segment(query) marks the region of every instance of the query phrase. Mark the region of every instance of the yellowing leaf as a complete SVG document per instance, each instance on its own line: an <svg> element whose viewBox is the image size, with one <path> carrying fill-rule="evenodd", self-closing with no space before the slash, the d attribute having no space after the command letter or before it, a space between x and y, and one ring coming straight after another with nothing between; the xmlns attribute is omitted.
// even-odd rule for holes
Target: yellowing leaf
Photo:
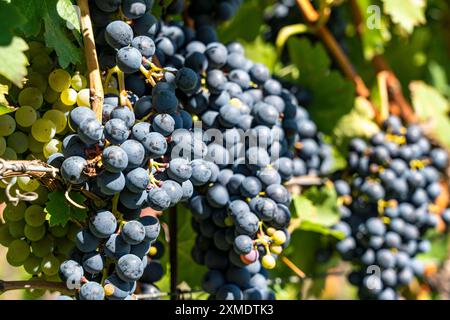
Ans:
<svg viewBox="0 0 450 320"><path fill-rule="evenodd" d="M450 110L450 106L448 101L434 88L421 81L415 81L410 84L410 88L412 95L412 99L414 108L416 113L422 120L426 120L430 117L442 116Z"/></svg>
<svg viewBox="0 0 450 320"><path fill-rule="evenodd" d="M1 75L10 80L18 87L22 87L22 81L27 73L27 69L28 61L24 53L24 51L28 50L28 46L23 39L18 37L14 37L9 45L5 46L0 46L0 75Z"/></svg>
<svg viewBox="0 0 450 320"><path fill-rule="evenodd" d="M416 26L426 23L425 10L427 5L426 0L382 0L384 4L384 11L391 16L392 21L400 26L409 33L411 34Z"/></svg>

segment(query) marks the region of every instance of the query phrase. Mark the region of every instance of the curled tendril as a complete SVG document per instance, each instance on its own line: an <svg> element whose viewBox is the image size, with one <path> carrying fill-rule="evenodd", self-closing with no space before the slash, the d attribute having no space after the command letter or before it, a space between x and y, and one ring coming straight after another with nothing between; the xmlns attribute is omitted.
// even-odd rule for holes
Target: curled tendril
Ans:
<svg viewBox="0 0 450 320"><path fill-rule="evenodd" d="M20 201L32 202L38 199L38 194L34 192L30 192L22 193L21 194L19 190L15 190L15 195L11 194L11 189L14 185L16 183L9 182L4 179L1 179L2 183L6 184L6 188L5 192L8 199L8 200L12 205L17 206Z"/></svg>
<svg viewBox="0 0 450 320"><path fill-rule="evenodd" d="M72 199L71 200L70 194L71 188L72 190L72 185L69 185L69 186L65 193L65 197L69 203L78 208L84 210L88 208L84 206L79 204Z"/></svg>

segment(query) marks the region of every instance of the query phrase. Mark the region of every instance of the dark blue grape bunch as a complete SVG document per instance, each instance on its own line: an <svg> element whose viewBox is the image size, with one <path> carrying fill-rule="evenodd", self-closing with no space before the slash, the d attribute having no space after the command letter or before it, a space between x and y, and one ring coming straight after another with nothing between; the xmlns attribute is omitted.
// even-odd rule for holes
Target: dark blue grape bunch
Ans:
<svg viewBox="0 0 450 320"><path fill-rule="evenodd" d="M290 220L290 193L283 184L295 176L326 175L332 166L331 149L325 143L306 110L300 106L294 95L277 80L271 77L267 67L246 58L243 46L236 42L226 45L218 42L214 28L207 24L193 30L180 23L159 21L148 13L127 22L110 20L96 25L102 69L107 70L105 80L112 93L105 98L104 121L106 145L121 147L121 139L139 148L131 139L141 144L145 150L144 163L135 167L130 173L125 169L127 183L120 193L118 211L132 211L147 206L160 211L185 200L192 212L194 228L198 233L196 245L192 252L196 262L206 265L219 281L217 286L206 286L205 290L217 299L270 299L274 297L269 288L265 269L275 268L277 258L289 241L288 227ZM117 116L126 124L116 131ZM102 162L96 169L108 168L112 164ZM103 151L103 140L97 146ZM117 74L117 84L113 80L113 74ZM146 169L149 179L143 179ZM133 110L133 119L127 110Z"/></svg>
<svg viewBox="0 0 450 320"><path fill-rule="evenodd" d="M414 277L422 277L425 268L415 256L430 251L430 243L425 237L426 231L437 227L441 219L435 202L442 192L440 182L448 163L448 155L444 150L433 146L417 125L404 126L399 118L392 116L385 121L382 131L376 134L367 142L357 138L350 142L350 150L348 160L348 181L339 180L334 183L343 204L341 208L342 221L336 225L335 229L343 232L346 238L336 244L337 251L347 260L354 262L357 268L349 277L350 282L358 287L361 298L370 299L392 300L398 298L398 289L411 283ZM447 211L442 217L444 222L448 222Z"/></svg>

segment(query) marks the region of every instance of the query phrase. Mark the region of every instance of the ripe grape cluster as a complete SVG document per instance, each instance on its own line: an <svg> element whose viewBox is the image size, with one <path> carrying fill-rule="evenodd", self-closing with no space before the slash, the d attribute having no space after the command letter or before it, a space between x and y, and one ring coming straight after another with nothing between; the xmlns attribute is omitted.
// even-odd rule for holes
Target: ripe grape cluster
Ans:
<svg viewBox="0 0 450 320"><path fill-rule="evenodd" d="M357 264L358 268L349 277L350 282L359 287L360 298L390 300L398 298L398 289L409 284L415 276L423 276L424 266L415 256L430 251L430 242L424 238L426 231L437 227L441 222L436 202L442 191L440 183L442 175L448 164L448 158L445 151L434 147L424 135L420 127L416 125L404 126L399 118L392 116L386 120L382 132L374 135L368 143L358 138L351 141L348 160L349 172L349 181L340 180L335 182L336 189L341 198L343 205L341 209L342 221L334 227L345 234L345 239L337 243L336 248L344 258ZM448 220L448 210L442 220Z"/></svg>
<svg viewBox="0 0 450 320"><path fill-rule="evenodd" d="M290 194L282 184L294 176L327 174L332 166L331 150L323 141L305 109L299 106L294 96L278 81L270 77L270 71L263 65L246 59L243 46L235 42L226 46L217 41L217 35L210 25L193 30L180 23L173 22L165 24L147 13L128 24L121 21L97 24L97 37L104 37L104 47L100 42L100 55L108 55L111 70L118 69L124 74L127 97L134 110L135 119L151 120L150 128L170 137L170 157L166 156L167 172L162 179L169 177L177 182L191 180L193 192L182 200L187 200L193 215L193 224L199 235L193 253L196 261L210 267L215 286L206 284L207 291L218 299L252 297L271 298L263 268L275 268L275 256L281 253L288 237L286 228L290 220ZM173 123L169 129L156 118L162 114ZM110 89L123 96L122 90L116 82ZM246 280L254 277L259 284L255 287ZM201 120L201 127L192 127L195 120ZM249 295L258 287L257 294Z"/></svg>
<svg viewBox="0 0 450 320"><path fill-rule="evenodd" d="M132 299L135 292L158 293L155 283L162 277L163 269L158 261L163 251L162 244L156 241L160 230L159 220L153 216L141 216L141 209L148 207L157 211L163 211L182 202L191 209L193 227L198 234L192 253L195 261L208 267L203 283L204 288L214 299L270 299L274 297L268 286L266 269L275 268L277 258L289 241L290 203L292 198L284 183L295 176L326 175L333 165L331 149L324 142L314 123L292 93L271 76L267 67L246 58L243 46L236 42L225 45L219 42L213 26L206 16L226 21L225 11L236 8L241 1L191 2L190 10L197 26L196 31L179 22L158 21L150 12L154 1L134 0L97 0L90 3L106 94L100 118L91 108L90 94L85 78L77 72L73 75L48 63L49 57L37 52L30 66L37 72L18 95L20 108L12 115L0 116L2 138L5 158L15 159L14 152L23 160L28 154L19 140L37 140L30 156L45 160L59 171L70 205L80 205L70 198L72 192L82 192L89 197L83 205L89 210L89 218L79 227L65 226L58 229L69 229L75 247L67 260L61 253L52 268L53 275L64 281L69 289L76 289L76 298L83 300ZM22 223L26 232L18 238L11 233L12 224L20 221L18 211L1 229L2 242L39 241L25 219ZM31 178L17 178L17 186L25 191L48 191ZM22 256L11 258L15 264L24 263ZM180 0L167 8L175 13ZM119 9L126 21L116 19ZM52 231L45 222L38 228ZM25 136L11 138L18 131Z"/></svg>

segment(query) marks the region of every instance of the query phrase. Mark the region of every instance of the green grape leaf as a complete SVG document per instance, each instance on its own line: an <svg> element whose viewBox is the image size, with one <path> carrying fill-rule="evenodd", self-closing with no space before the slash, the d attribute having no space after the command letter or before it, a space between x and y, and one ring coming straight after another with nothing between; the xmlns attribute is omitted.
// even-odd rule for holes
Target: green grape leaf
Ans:
<svg viewBox="0 0 450 320"><path fill-rule="evenodd" d="M415 27L425 23L426 21L425 12L427 4L425 0L381 0L384 4L384 10L391 18L393 22L399 25L406 31L411 34Z"/></svg>
<svg viewBox="0 0 450 320"><path fill-rule="evenodd" d="M361 37L365 59L368 60L372 59L375 55L384 53L385 45L391 39L391 35L385 19L381 14L379 6L376 6L374 0L357 0L357 3L364 22L360 25L361 29Z"/></svg>
<svg viewBox="0 0 450 320"><path fill-rule="evenodd" d="M49 192L48 199L45 210L46 211L50 226L54 226L58 225L65 226L69 220L81 221L85 221L87 217L87 210L80 209L75 207L68 202L65 196L64 192ZM70 196L72 200L79 204L83 204L86 198L79 193L75 192L71 192Z"/></svg>
<svg viewBox="0 0 450 320"><path fill-rule="evenodd" d="M0 115L6 114L9 113L14 112L17 108L10 106L8 101L6 98L9 92L9 85L0 83Z"/></svg>
<svg viewBox="0 0 450 320"><path fill-rule="evenodd" d="M56 21L49 16L46 16L44 19L46 31L45 32L45 39L48 46L54 48L58 56L58 60L61 67L64 68L68 67L70 63L77 64L82 61L79 49L73 43L68 37L67 39L66 33L60 26L58 21Z"/></svg>
<svg viewBox="0 0 450 320"><path fill-rule="evenodd" d="M22 79L26 76L27 72L27 68L28 62L26 55L23 53L28 50L28 46L23 39L18 37L14 37L11 43L6 46L0 46L0 74L6 78L14 83L17 87L22 87Z"/></svg>
<svg viewBox="0 0 450 320"><path fill-rule="evenodd" d="M335 138L334 143L340 147L340 149L345 150L348 143L352 138L356 137L369 138L380 130L376 123L373 121L374 117L373 111L367 100L361 97L355 98L355 105L353 110L339 120L333 132Z"/></svg>
<svg viewBox="0 0 450 320"><path fill-rule="evenodd" d="M37 36L41 32L42 20L43 6L47 0L34 1L24 0L14 0L14 5L18 10L25 17L27 21L21 24L19 28L24 34L27 37L33 37Z"/></svg>
<svg viewBox="0 0 450 320"><path fill-rule="evenodd" d="M44 26L44 36L47 46L54 49L58 57L58 62L62 68L66 68L70 64L79 64L83 61L80 50L73 42L70 35L68 27L80 29L76 9L71 5L69 0L45 0L37 1L15 0L15 4L27 19L27 23L21 25L21 30L27 36L37 36L42 31L42 23Z"/></svg>
<svg viewBox="0 0 450 320"><path fill-rule="evenodd" d="M323 187L313 187L306 191L301 195L295 195L293 198L293 204L291 208L293 215L297 217L300 222L297 228L301 230L315 232L325 236L331 236L338 239L342 239L343 234L329 228L334 225L339 221L338 198L335 189L330 184Z"/></svg>
<svg viewBox="0 0 450 320"><path fill-rule="evenodd" d="M264 41L260 36L254 40L256 41L248 42L243 41L241 42L245 49L246 57L256 63L261 63L267 66L272 73L275 69L279 67L279 59L275 49L273 45L269 43Z"/></svg>
<svg viewBox="0 0 450 320"><path fill-rule="evenodd" d="M57 12L60 17L66 21L67 25L68 28L77 31L79 34L81 31L80 21L79 14L75 6L74 6L70 0L59 0L57 3L56 8Z"/></svg>
<svg viewBox="0 0 450 320"><path fill-rule="evenodd" d="M411 91L413 106L416 113L423 122L427 121L432 124L432 127L436 136L440 143L450 147L450 120L447 114L450 109L450 104L444 96L436 89L428 85L421 81L416 81L411 83L409 87Z"/></svg>
<svg viewBox="0 0 450 320"><path fill-rule="evenodd" d="M353 109L355 89L352 83L346 79L338 72L331 69L331 62L325 49L321 43L313 44L308 39L304 38L299 39L294 37L288 40L288 49L290 58L293 64L298 70L297 77L294 76L291 80L300 84L311 90L314 97L310 110L310 114L317 124L321 131L327 134L331 134L339 120Z"/></svg>
<svg viewBox="0 0 450 320"><path fill-rule="evenodd" d="M224 24L218 28L217 32L220 40L225 43L239 39L240 40L253 41L259 33L259 31L263 23L263 13L267 0L250 0L244 2L241 6L236 15L230 22Z"/></svg>
<svg viewBox="0 0 450 320"><path fill-rule="evenodd" d="M71 0L59 0L56 7L58 14L65 22L68 29L72 30L72 33L80 45L81 47L83 41L81 33L80 15L80 11L79 7L73 5Z"/></svg>
<svg viewBox="0 0 450 320"><path fill-rule="evenodd" d="M0 116L6 114L13 112L17 109L16 108L0 103Z"/></svg>
<svg viewBox="0 0 450 320"><path fill-rule="evenodd" d="M416 257L420 260L426 263L430 262L438 264L443 262L448 258L447 254L448 250L449 238L448 234L441 234L434 230L431 230L427 233L425 238L429 240L431 244L431 249L429 252L420 254Z"/></svg>
<svg viewBox="0 0 450 320"><path fill-rule="evenodd" d="M439 64L435 61L431 61L428 65L429 73L430 73L431 81L433 85L442 95L450 96L450 84L449 84L447 75L445 69Z"/></svg>
<svg viewBox="0 0 450 320"><path fill-rule="evenodd" d="M412 95L413 105L416 113L422 120L426 120L431 117L445 115L450 109L450 105L446 98L441 95L438 90L432 87L421 81L415 81L410 84L410 88Z"/></svg>
<svg viewBox="0 0 450 320"><path fill-rule="evenodd" d="M13 5L4 1L0 1L0 46L5 46L9 44L12 40L14 35L13 32L17 26L25 22L26 20Z"/></svg>

